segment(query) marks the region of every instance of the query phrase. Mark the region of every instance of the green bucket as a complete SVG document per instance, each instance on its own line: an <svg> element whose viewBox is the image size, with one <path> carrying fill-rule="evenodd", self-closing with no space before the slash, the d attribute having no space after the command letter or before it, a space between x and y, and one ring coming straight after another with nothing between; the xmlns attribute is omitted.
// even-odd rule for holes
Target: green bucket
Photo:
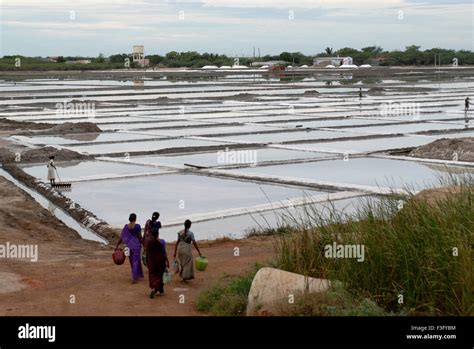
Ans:
<svg viewBox="0 0 474 349"><path fill-rule="evenodd" d="M198 271L203 271L207 268L208 262L207 258L203 256L198 256L200 257L195 258L195 266Z"/></svg>

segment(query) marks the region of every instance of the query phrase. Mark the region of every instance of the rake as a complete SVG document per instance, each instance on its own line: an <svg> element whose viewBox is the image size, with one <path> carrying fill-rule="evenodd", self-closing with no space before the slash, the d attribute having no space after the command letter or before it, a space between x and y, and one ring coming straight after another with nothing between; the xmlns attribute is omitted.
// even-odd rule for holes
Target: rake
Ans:
<svg viewBox="0 0 474 349"><path fill-rule="evenodd" d="M71 188L72 184L67 182L62 182L60 178L57 170L55 171L58 177L59 181L58 183L55 183L51 185L54 188L62 189Z"/></svg>

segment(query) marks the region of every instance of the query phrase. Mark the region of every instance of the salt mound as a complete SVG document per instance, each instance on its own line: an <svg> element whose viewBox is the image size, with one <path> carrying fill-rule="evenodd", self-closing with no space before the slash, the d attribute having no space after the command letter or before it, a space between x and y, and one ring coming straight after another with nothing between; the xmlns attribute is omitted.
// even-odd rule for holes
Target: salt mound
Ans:
<svg viewBox="0 0 474 349"><path fill-rule="evenodd" d="M220 69L216 66L212 65L206 65L204 66L200 69L209 70Z"/></svg>
<svg viewBox="0 0 474 349"><path fill-rule="evenodd" d="M232 69L245 69L249 68L247 66L239 65L234 65L233 64Z"/></svg>
<svg viewBox="0 0 474 349"><path fill-rule="evenodd" d="M222 66L218 69L230 69L233 67L229 66L223 65L225 66Z"/></svg>
<svg viewBox="0 0 474 349"><path fill-rule="evenodd" d="M342 65L338 68L353 69L358 69L358 66L353 64L348 64L346 65Z"/></svg>
<svg viewBox="0 0 474 349"><path fill-rule="evenodd" d="M364 64L359 67L361 68L369 68L373 67L369 64Z"/></svg>
<svg viewBox="0 0 474 349"><path fill-rule="evenodd" d="M303 65L301 66L299 67L301 68L308 68L308 65Z"/></svg>
<svg viewBox="0 0 474 349"><path fill-rule="evenodd" d="M337 68L333 65L327 65L326 68Z"/></svg>
<svg viewBox="0 0 474 349"><path fill-rule="evenodd" d="M259 68L261 69L267 69L270 67L268 65L264 65Z"/></svg>

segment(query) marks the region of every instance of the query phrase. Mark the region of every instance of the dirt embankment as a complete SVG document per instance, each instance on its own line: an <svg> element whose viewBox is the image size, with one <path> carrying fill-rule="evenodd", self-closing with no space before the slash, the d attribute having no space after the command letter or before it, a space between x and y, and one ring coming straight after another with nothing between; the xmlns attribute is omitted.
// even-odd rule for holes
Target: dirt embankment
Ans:
<svg viewBox="0 0 474 349"><path fill-rule="evenodd" d="M474 137L467 137L469 138L448 139L446 138L440 139L428 144L414 149L408 155L412 157L446 160L474 162Z"/></svg>
<svg viewBox="0 0 474 349"><path fill-rule="evenodd" d="M70 205L74 202L61 193L24 172L18 165L28 163L47 163L49 157L54 155L56 161L87 160L95 159L92 156L80 154L76 152L65 149L57 149L53 147L43 147L41 148L31 149L23 148L21 152L15 153L7 148L0 148L0 161L4 169L8 172L15 178L29 187L32 188L47 198L57 206L66 211L75 219L88 227L104 238L109 241L116 239L118 231L114 229L91 212L82 208L78 204Z"/></svg>
<svg viewBox="0 0 474 349"><path fill-rule="evenodd" d="M102 132L102 131L96 124L89 122L81 122L75 123L67 122L60 124L40 123L10 120L5 118L0 118L0 129L3 131L19 131L12 133L17 134L27 135L36 134L66 134L79 133Z"/></svg>
<svg viewBox="0 0 474 349"><path fill-rule="evenodd" d="M83 208L78 204L66 197L60 192L41 182L26 173L20 168L13 163L3 164L3 168L15 178L29 187L32 188L47 198L54 204L64 210L77 221L88 227L99 235L103 237L108 241L112 241L116 239L118 235L118 231L110 227L107 222L103 221L91 212Z"/></svg>
<svg viewBox="0 0 474 349"><path fill-rule="evenodd" d="M272 241L269 237L240 240L226 240L209 244L199 242L202 253L209 258L209 266L205 272L196 272L196 279L184 284L175 277L165 288L165 296L152 299L147 298L149 293L147 271L144 267L145 279L137 284L130 284L130 267L128 262L120 266L114 265L111 256L113 247L80 239L77 234L59 221L48 210L44 209L28 195L0 176L0 224L4 229L0 229L0 244L34 244L38 246L38 262L9 258L0 260L0 316L20 316L24 315L43 316L105 316L116 315L120 316L149 315L161 316L198 315L207 315L196 310L196 301L199 293L225 274L230 276L240 274L255 263L264 261L272 257ZM167 247L171 263L174 246L171 242ZM234 256L234 247L239 247L239 257ZM184 295L185 303L180 302L180 295ZM195 232L198 239L200 232Z"/></svg>
<svg viewBox="0 0 474 349"><path fill-rule="evenodd" d="M26 150L16 153L7 148L0 148L0 161L3 163L47 163L50 156L54 156L56 161L88 160L93 159L93 156L81 154L70 150L64 149L59 149L52 147L48 146L46 147Z"/></svg>

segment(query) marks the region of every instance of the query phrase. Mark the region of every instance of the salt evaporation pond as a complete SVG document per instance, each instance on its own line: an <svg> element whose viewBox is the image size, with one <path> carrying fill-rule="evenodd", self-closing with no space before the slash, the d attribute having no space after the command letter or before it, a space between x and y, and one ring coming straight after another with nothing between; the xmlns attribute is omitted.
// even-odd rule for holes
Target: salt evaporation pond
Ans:
<svg viewBox="0 0 474 349"><path fill-rule="evenodd" d="M474 173L474 169L469 169L458 167L446 167L442 170L437 171L422 163L398 160L373 158L350 158L346 161L342 160L326 160L287 165L278 165L232 170L243 174L253 174L289 177L306 180L374 186L374 187L407 188L411 188L417 190L435 185L439 185L439 180L449 174L455 171Z"/></svg>
<svg viewBox="0 0 474 349"><path fill-rule="evenodd" d="M162 174L164 175L119 179L113 179L105 181L93 181L74 183L72 191L63 193L80 205L104 219L111 224L118 225L125 224L130 212L134 212L143 220L154 211L159 211L165 226L167 220L183 217L183 222L187 216L234 208L242 208L311 195L323 194L326 192L298 188L203 176L187 174Z"/></svg>

